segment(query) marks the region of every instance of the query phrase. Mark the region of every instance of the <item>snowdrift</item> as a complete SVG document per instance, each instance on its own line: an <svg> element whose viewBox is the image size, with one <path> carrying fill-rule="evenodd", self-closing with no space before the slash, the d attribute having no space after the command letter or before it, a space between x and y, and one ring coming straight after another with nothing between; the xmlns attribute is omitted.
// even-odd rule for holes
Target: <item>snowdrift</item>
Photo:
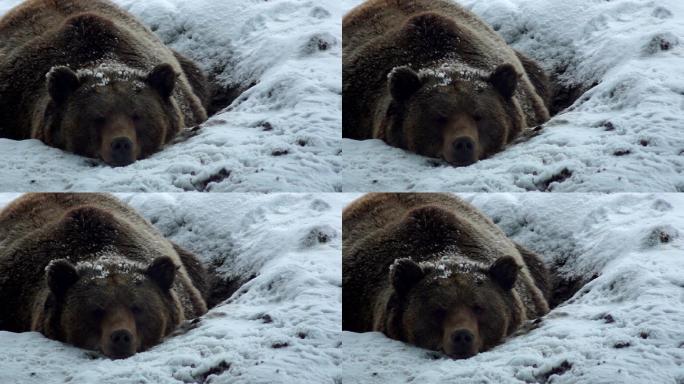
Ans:
<svg viewBox="0 0 684 384"><path fill-rule="evenodd" d="M149 158L123 168L114 168L46 146L37 140L15 141L0 139L0 151L3 155L3 167L0 191L120 191L124 192L241 191L333 192L341 189L338 174L341 164L340 136L341 118L341 5L331 0L314 2L285 0L268 1L164 0L114 0L117 4L136 15L170 46L197 61L216 83L226 89L249 89L228 107L203 124L197 136L171 146ZM19 0L0 0L0 15L6 13Z"/></svg>
<svg viewBox="0 0 684 384"><path fill-rule="evenodd" d="M344 191L432 191L513 192L536 191L579 192L675 192L684 190L682 154L684 150L684 73L681 69L684 65L684 3L678 0L646 1L617 0L612 1L548 0L460 0L461 4L472 10L495 28L509 44L539 61L565 92L590 89L572 105L550 120L538 137L511 147L491 158L464 168L454 168L442 162L418 156L386 145L379 140L359 141L344 139L342 146L345 167L343 171ZM363 2L350 0L348 9Z"/></svg>
<svg viewBox="0 0 684 384"><path fill-rule="evenodd" d="M167 237L194 252L226 279L255 276L224 302L213 308L197 322L187 323L178 333L152 349L123 360L110 360L93 353L47 339L38 333L18 333L0 332L0 382L29 384L78 383L339 383L342 353L340 337L341 311L341 209L347 198L333 194L305 195L183 194L153 194L117 195L147 218ZM0 195L0 209L17 196Z"/></svg>
<svg viewBox="0 0 684 384"><path fill-rule="evenodd" d="M442 355L392 340L379 333L342 333L344 360L342 367L344 383L588 383L679 383L683 381L684 339L682 294L684 270L684 197L677 194L617 194L613 195L524 193L520 194L479 194L462 196L491 217L508 236L540 254L549 265L555 266L563 279L589 281L568 300L554 309L537 323L493 349L466 360L451 360Z"/></svg>

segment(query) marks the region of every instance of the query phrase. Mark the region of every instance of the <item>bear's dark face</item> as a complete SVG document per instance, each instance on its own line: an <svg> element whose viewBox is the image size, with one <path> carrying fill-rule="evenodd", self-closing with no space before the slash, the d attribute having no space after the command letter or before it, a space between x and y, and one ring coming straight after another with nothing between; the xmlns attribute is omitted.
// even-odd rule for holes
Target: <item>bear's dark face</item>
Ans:
<svg viewBox="0 0 684 384"><path fill-rule="evenodd" d="M520 310L511 291L516 281L519 267L512 257L502 257L488 267L483 267L458 263L436 266L430 263L418 263L406 258L396 260L391 269L389 277L394 291L393 298L388 304L387 328L391 336L423 348L440 351L455 359L467 358L496 345L520 324Z"/></svg>
<svg viewBox="0 0 684 384"><path fill-rule="evenodd" d="M180 129L179 112L171 99L177 76L171 65L161 64L146 76L131 74L124 72L118 73L108 68L99 73L82 72L79 76L67 67L56 67L48 75L48 89L51 100L46 112L45 120L49 127L45 140L47 144L84 156L101 159L108 164L114 166L124 166L157 152Z"/></svg>
<svg viewBox="0 0 684 384"><path fill-rule="evenodd" d="M135 270L122 264L118 266L89 265L76 267L64 259L55 260L47 267L47 282L50 292L45 303L44 312L45 329L50 336L78 347L98 351L113 359L125 358L156 345L179 324L181 315L179 311L180 305L171 291L177 267L169 257L158 257L147 268Z"/></svg>
<svg viewBox="0 0 684 384"><path fill-rule="evenodd" d="M467 166L500 151L507 143L511 134L522 122L522 117L513 106L512 97L517 87L518 75L512 65L503 65L487 78L477 78L446 81L432 76L422 76L407 67L398 67L390 74L389 87L393 100L388 112L388 116L386 136L389 143L425 156L443 159L454 166Z"/></svg>

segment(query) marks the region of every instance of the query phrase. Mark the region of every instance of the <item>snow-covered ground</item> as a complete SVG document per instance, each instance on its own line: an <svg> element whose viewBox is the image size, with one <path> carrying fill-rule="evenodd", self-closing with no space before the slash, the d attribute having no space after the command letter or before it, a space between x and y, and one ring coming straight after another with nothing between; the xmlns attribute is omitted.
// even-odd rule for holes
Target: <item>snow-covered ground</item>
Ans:
<svg viewBox="0 0 684 384"><path fill-rule="evenodd" d="M0 191L118 191L127 192L150 191L170 192L183 191L238 191L333 192L341 189L339 174L341 166L341 19L344 8L335 0L264 0L113 0L138 17L172 47L196 60L207 72L215 74L218 82L225 86L247 86L256 83L227 109L217 114L204 124L198 135L184 142L172 145L151 157L123 168L114 168L49 147L36 140L18 141L0 139L0 151L3 161L0 177ZM0 0L0 17L20 0Z"/></svg>
<svg viewBox="0 0 684 384"><path fill-rule="evenodd" d="M342 333L344 360L342 366L344 383L567 383L608 384L629 383L684 383L684 257L684 196L680 194L556 194L526 193L522 194L474 194L462 196L488 214L510 237L540 254L549 264L562 265L560 272L563 277L590 279L595 273L599 276L581 288L571 299L552 310L535 329L510 339L494 349L466 360L454 360L389 339L378 333Z"/></svg>
<svg viewBox="0 0 684 384"><path fill-rule="evenodd" d="M345 139L342 145L345 168L342 173L344 191L492 191L511 192L537 190L604 192L669 192L684 191L684 49L684 3L680 0L615 0L611 1L561 0L461 0L460 2L493 25L512 46L536 59L551 73L560 74L559 79L565 86L599 84L584 95L571 107L548 122L540 136L521 144L513 146L498 155L465 168L454 168L386 145L377 139L361 142ZM359 0L345 0L349 8L363 2Z"/></svg>
<svg viewBox="0 0 684 384"><path fill-rule="evenodd" d="M545 317L536 329L512 338L496 348L469 359L456 361L389 339L379 333L339 333L341 309L340 209L359 195L341 194L294 195L194 194L118 195L155 224L166 236L193 251L227 277L258 275L226 301L212 309L195 328L170 338L154 348L125 360L111 361L31 333L16 334L0 331L0 382L53 384L65 382L92 383L399 383L410 382L433 383L684 383L684 330L681 326L684 308L684 194L470 194L462 196L489 215L512 238L542 255L549 264L559 266L559 272L567 280L596 278ZM0 208L17 196L0 194Z"/></svg>
<svg viewBox="0 0 684 384"><path fill-rule="evenodd" d="M184 383L265 383L341 383L341 273L341 209L349 198L333 194L283 194L265 195L185 193L118 195L152 222L165 236L193 251L208 264L215 265L225 277L257 275L226 301L211 309L193 329L168 339L156 347L124 360L110 360L46 338L37 333L17 333L0 332L0 383L42 384L63 383L148 383L161 384ZM0 208L17 195L0 195Z"/></svg>

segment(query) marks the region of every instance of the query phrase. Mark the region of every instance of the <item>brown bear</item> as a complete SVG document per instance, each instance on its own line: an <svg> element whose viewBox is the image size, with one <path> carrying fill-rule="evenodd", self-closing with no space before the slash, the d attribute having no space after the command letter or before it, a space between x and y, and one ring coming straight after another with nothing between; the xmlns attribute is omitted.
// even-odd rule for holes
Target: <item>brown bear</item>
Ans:
<svg viewBox="0 0 684 384"><path fill-rule="evenodd" d="M496 225L473 207L456 197L445 194L369 194L351 203L343 212L343 330L357 332L379 331L391 338L431 350L440 351L452 358L467 358L491 348L518 329L523 322L548 313L548 272L539 257L508 239Z"/></svg>
<svg viewBox="0 0 684 384"><path fill-rule="evenodd" d="M454 166L465 166L499 152L527 128L541 124L549 119L548 104L550 87L547 76L535 62L509 47L499 35L473 13L450 1L442 0L370 0L350 11L343 19L343 137L357 140L380 139L391 145L425 156L442 159Z"/></svg>
<svg viewBox="0 0 684 384"><path fill-rule="evenodd" d="M195 256L167 240L147 221L115 198L101 194L28 194L13 202L0 213L0 303L4 304L0 316L0 330L15 332L38 331L47 337L87 349L96 350L111 358L125 358L156 345L185 319L197 318L208 310L204 298L207 292L207 280L204 268Z"/></svg>
<svg viewBox="0 0 684 384"><path fill-rule="evenodd" d="M42 140L45 144L84 156L101 159L112 166L124 166L157 152L184 128L199 124L207 119L208 87L205 77L195 63L167 47L147 28L128 13L105 0L28 0L7 13L0 21L0 137L18 140L33 138Z"/></svg>

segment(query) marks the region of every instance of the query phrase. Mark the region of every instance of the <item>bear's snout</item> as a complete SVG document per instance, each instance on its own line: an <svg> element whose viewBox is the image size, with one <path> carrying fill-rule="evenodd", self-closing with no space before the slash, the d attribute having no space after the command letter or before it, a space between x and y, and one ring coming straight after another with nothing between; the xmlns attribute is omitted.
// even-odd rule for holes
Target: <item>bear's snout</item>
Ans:
<svg viewBox="0 0 684 384"><path fill-rule="evenodd" d="M477 317L470 308L459 308L451 311L445 322L442 345L443 352L452 358L459 359L468 358L478 353L480 348L480 341L478 336L479 328Z"/></svg>
<svg viewBox="0 0 684 384"><path fill-rule="evenodd" d="M112 165L119 166L123 166L131 164L135 161L134 150L134 144L132 140L127 137L120 137L113 139L110 145L111 151Z"/></svg>
<svg viewBox="0 0 684 384"><path fill-rule="evenodd" d="M472 138L468 137L459 137L453 141L451 146L453 153L451 157L453 164L459 166L466 166L474 163L477 161L476 152L476 143Z"/></svg>
<svg viewBox="0 0 684 384"><path fill-rule="evenodd" d="M478 161L480 157L479 134L477 123L473 117L467 114L461 114L452 118L443 136L442 151L442 157L452 165L458 167L470 165Z"/></svg>
<svg viewBox="0 0 684 384"><path fill-rule="evenodd" d="M101 351L107 356L114 359L120 359L129 357L133 355L137 352L139 345L139 339L137 336L137 331L135 319L131 311L124 307L120 307L109 311L103 320L102 324L101 341Z"/></svg>
<svg viewBox="0 0 684 384"><path fill-rule="evenodd" d="M101 139L100 157L108 164L116 167L129 165L136 161L139 155L140 151L135 125L131 118L124 116L118 116L110 121L102 128Z"/></svg>
<svg viewBox="0 0 684 384"><path fill-rule="evenodd" d="M111 357L116 358L125 358L133 355L136 351L133 334L129 331L124 329L113 331L109 337L110 343L110 347Z"/></svg>
<svg viewBox="0 0 684 384"><path fill-rule="evenodd" d="M471 331L464 329L460 329L462 330L457 330L452 333L450 339L451 342L450 355L454 356L458 358L464 358L469 357L475 354L474 348L474 342L475 336Z"/></svg>

